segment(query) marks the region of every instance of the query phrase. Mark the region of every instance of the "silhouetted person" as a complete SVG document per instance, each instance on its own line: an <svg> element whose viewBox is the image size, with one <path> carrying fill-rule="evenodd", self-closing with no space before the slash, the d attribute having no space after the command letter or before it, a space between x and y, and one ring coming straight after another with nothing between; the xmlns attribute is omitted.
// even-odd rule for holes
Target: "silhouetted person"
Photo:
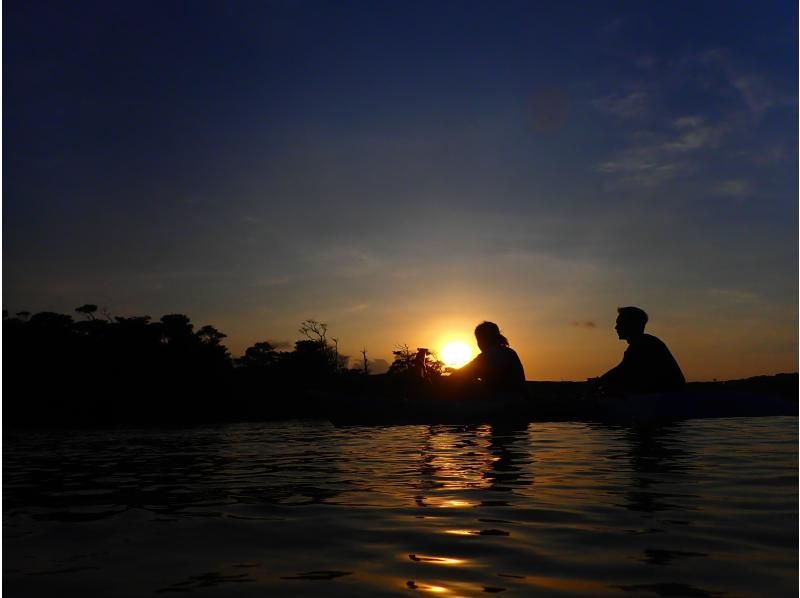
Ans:
<svg viewBox="0 0 800 598"><path fill-rule="evenodd" d="M501 391L523 391L525 387L525 376L522 364L516 352L509 347L509 341L501 334L497 324L485 321L477 326L475 330L476 339L481 352L475 359L452 374L451 379L462 381L479 381L489 389Z"/></svg>
<svg viewBox="0 0 800 598"><path fill-rule="evenodd" d="M629 346L625 352L621 363L594 381L608 394L619 395L678 391L684 387L685 380L679 366L667 347L660 339L644 332L648 317L646 313L638 307L619 307L615 329L620 339L628 342Z"/></svg>

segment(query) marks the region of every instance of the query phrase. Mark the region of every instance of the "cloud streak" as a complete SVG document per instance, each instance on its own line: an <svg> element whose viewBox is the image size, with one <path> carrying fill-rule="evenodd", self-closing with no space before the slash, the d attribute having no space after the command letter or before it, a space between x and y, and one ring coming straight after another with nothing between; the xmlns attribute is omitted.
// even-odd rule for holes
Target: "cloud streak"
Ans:
<svg viewBox="0 0 800 598"><path fill-rule="evenodd" d="M736 198L742 198L747 197L753 194L753 186L750 181L743 179L727 179L729 180L718 181L712 188L712 193L718 196Z"/></svg>
<svg viewBox="0 0 800 598"><path fill-rule="evenodd" d="M640 131L633 134L633 141L629 146L613 155L610 159L595 166L594 170L602 174L614 177L622 183L645 187L655 187L680 176L684 176L691 172L697 159L695 155L718 147L726 132L725 124L711 125L702 116L688 115L673 119L668 130L662 132Z"/></svg>
<svg viewBox="0 0 800 598"><path fill-rule="evenodd" d="M774 107L791 102L789 98L777 92L772 85L761 76L741 68L734 59L731 52L723 48L712 48L698 55L698 63L717 76L722 83L723 91L728 90L732 91L738 96L740 101L754 117L760 117Z"/></svg>
<svg viewBox="0 0 800 598"><path fill-rule="evenodd" d="M624 119L636 119L644 117L648 110L650 102L650 97L645 91L638 90L625 94L613 94L601 97L591 101L590 104L596 109L602 113L609 114Z"/></svg>

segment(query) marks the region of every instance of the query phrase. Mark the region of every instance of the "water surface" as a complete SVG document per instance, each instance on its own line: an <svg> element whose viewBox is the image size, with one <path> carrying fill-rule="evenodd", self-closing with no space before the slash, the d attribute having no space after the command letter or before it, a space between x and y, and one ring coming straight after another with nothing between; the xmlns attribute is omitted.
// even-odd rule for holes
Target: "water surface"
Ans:
<svg viewBox="0 0 800 598"><path fill-rule="evenodd" d="M180 429L5 433L3 462L3 586L9 596L141 596L179 593L203 596L407 596L437 594L448 596L796 596L798 576L798 418L744 418L691 421L651 430L573 423L534 424L521 429L453 426L335 427L323 422L246 424Z"/></svg>

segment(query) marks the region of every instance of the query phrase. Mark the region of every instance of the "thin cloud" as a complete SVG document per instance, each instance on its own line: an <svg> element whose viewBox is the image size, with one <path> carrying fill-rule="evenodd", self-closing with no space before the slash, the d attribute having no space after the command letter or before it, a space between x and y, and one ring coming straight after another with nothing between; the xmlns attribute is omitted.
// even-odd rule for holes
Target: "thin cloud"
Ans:
<svg viewBox="0 0 800 598"><path fill-rule="evenodd" d="M354 305L341 309L343 313L358 313L366 310L369 308L369 304L365 303L361 303Z"/></svg>
<svg viewBox="0 0 800 598"><path fill-rule="evenodd" d="M752 195L753 191L753 187L749 180L742 179L730 179L728 180L720 181L713 186L712 191L715 195L726 197L740 198Z"/></svg>
<svg viewBox="0 0 800 598"><path fill-rule="evenodd" d="M726 131L725 126L708 124L702 117L691 115L674 118L668 131L660 133L641 131L634 134L634 142L628 147L613 155L611 159L595 166L594 170L602 174L616 176L620 182L646 187L654 187L681 176L685 176L692 168L693 161L689 159L688 154L718 147Z"/></svg>
<svg viewBox="0 0 800 598"><path fill-rule="evenodd" d="M746 75L737 77L731 81L732 86L739 92L743 100L752 113L759 115L767 111L777 104L777 100L761 80L751 75Z"/></svg>
<svg viewBox="0 0 800 598"><path fill-rule="evenodd" d="M385 261L373 253L361 248L346 246L330 246L318 251L312 258L321 268L335 277L346 278L360 278L374 275L384 269Z"/></svg>
<svg viewBox="0 0 800 598"><path fill-rule="evenodd" d="M788 153L783 145L776 145L769 148L765 151L761 153L756 157L756 161L760 164L771 164L781 162L788 158Z"/></svg>
<svg viewBox="0 0 800 598"><path fill-rule="evenodd" d="M786 103L788 99L775 92L772 86L761 77L740 68L735 62L728 51L722 48L712 48L700 54L698 58L698 62L720 76L724 86L734 91L751 114L755 116L761 116L775 106Z"/></svg>
<svg viewBox="0 0 800 598"><path fill-rule="evenodd" d="M600 164L595 167L595 171L607 175L614 176L619 182L647 187L657 186L669 180L676 178L689 170L690 164L686 161L670 159L659 146L636 146L627 148L615 155L612 159Z"/></svg>
<svg viewBox="0 0 800 598"><path fill-rule="evenodd" d="M663 149L684 152L706 148L712 148L717 146L724 131L723 126L708 126L702 117L694 116L685 116L674 120L672 126L676 132L676 136L662 145Z"/></svg>
<svg viewBox="0 0 800 598"><path fill-rule="evenodd" d="M596 328L596 322L589 320L583 321L575 321L571 322L571 326L581 328L585 328L589 329Z"/></svg>
<svg viewBox="0 0 800 598"><path fill-rule="evenodd" d="M620 146L594 165L592 170L603 175L607 186L652 189L680 180L686 180L702 173L701 163L720 161L721 155L740 145L752 151L753 125L766 114L783 106L796 105L796 97L782 91L777 80L771 81L768 75L745 67L732 51L722 48L712 48L700 53L688 54L664 67L666 71L658 81L651 81L647 92L643 91L641 81L622 81L621 85L638 86L637 91L606 96L590 101L595 109L625 119L641 116L640 122L648 126L630 133L628 143ZM658 115L654 109L676 94L698 93L707 100L697 112L685 114ZM712 182L703 182L711 195L729 197L743 197L753 194L753 185L742 180ZM780 162L784 154L780 149L760 152L751 157L751 164L764 165Z"/></svg>
<svg viewBox="0 0 800 598"><path fill-rule="evenodd" d="M701 126L704 121L702 117L698 116L683 116L673 120L673 127L677 129L695 128Z"/></svg>
<svg viewBox="0 0 800 598"><path fill-rule="evenodd" d="M647 93L643 91L634 91L626 95L613 94L592 100L591 103L598 111L612 115L620 118L629 119L634 119L643 117L647 113L649 102L649 97Z"/></svg>
<svg viewBox="0 0 800 598"><path fill-rule="evenodd" d="M745 303L749 304L759 302L762 298L757 294L748 290L729 288L711 288L706 291L711 297L730 303L742 304Z"/></svg>

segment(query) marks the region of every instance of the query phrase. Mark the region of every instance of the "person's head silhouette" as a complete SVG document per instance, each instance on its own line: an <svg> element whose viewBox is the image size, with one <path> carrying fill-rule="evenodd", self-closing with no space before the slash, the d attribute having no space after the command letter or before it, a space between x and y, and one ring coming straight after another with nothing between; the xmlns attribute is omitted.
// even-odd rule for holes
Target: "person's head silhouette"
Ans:
<svg viewBox="0 0 800 598"><path fill-rule="evenodd" d="M475 332L477 343L482 352L490 348L502 346L508 347L510 342L500 332L498 325L492 322L484 321L476 327Z"/></svg>
<svg viewBox="0 0 800 598"><path fill-rule="evenodd" d="M630 341L644 334L645 327L649 318L645 311L637 307L629 306L618 308L618 315L616 322L615 329L618 335L619 339Z"/></svg>

